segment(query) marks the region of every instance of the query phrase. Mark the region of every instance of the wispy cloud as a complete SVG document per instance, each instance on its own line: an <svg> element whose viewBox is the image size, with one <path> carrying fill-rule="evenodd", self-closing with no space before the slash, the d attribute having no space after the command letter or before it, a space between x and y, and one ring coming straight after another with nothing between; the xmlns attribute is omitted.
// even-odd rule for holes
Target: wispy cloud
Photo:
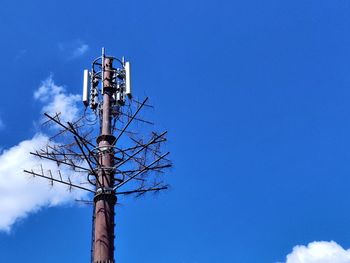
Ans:
<svg viewBox="0 0 350 263"><path fill-rule="evenodd" d="M59 184L54 184L51 188L45 179L35 178L31 179L31 177L23 173L23 169L41 169L41 165L46 169L45 173L49 168L53 173L57 172L57 167L55 163L49 161L37 159L28 153L48 144L49 136L44 133L37 132L33 137L23 141L8 149L4 149L0 154L0 231L10 231L14 223L30 214L39 210L45 207L55 206L72 201L77 198L82 198L86 193L75 190L71 193L67 191L67 187ZM64 87L56 84L50 75L46 80L42 81L40 86L34 93L34 99L42 103L42 110L50 113L61 112L63 120L70 121L76 117L78 113L77 103L79 100L80 95L67 94ZM79 183L81 179L73 176L71 170L64 167L60 167L63 176L70 176L75 183Z"/></svg>
<svg viewBox="0 0 350 263"><path fill-rule="evenodd" d="M14 58L14 61L18 61L19 60L27 54L27 50L26 49L22 49L18 51Z"/></svg>
<svg viewBox="0 0 350 263"><path fill-rule="evenodd" d="M75 40L71 42L59 43L58 46L59 50L64 53L67 59L75 59L80 57L84 55L89 49L89 45L86 43L80 40Z"/></svg>
<svg viewBox="0 0 350 263"><path fill-rule="evenodd" d="M0 117L0 130L4 129L5 127L5 125L2 119Z"/></svg>
<svg viewBox="0 0 350 263"><path fill-rule="evenodd" d="M82 45L76 48L73 52L72 56L74 57L78 57L83 55L88 51L89 47L87 44L82 44Z"/></svg>
<svg viewBox="0 0 350 263"><path fill-rule="evenodd" d="M295 246L290 254L287 255L285 263L350 263L350 249L345 249L333 241L328 242L324 241L316 241L310 243L306 246L302 245Z"/></svg>

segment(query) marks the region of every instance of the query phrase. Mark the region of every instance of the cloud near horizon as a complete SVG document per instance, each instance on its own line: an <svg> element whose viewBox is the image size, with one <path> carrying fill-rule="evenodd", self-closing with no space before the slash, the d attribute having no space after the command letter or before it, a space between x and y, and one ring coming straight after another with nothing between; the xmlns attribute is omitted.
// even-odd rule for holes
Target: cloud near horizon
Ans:
<svg viewBox="0 0 350 263"><path fill-rule="evenodd" d="M290 254L287 255L285 263L350 263L350 249L345 249L335 242L333 241L328 242L326 241L315 241L310 243L306 246L302 245L295 246Z"/></svg>
<svg viewBox="0 0 350 263"><path fill-rule="evenodd" d="M24 173L23 170L40 169L41 164L46 174L50 169L54 175L57 173L57 167L55 163L47 160L39 159L29 154L30 151L35 151L47 144L49 137L46 133L36 132L33 137L23 141L8 149L4 149L0 154L0 231L9 232L14 224L21 219L43 208L66 204L73 201L78 198L83 198L87 193L78 190L68 191L67 186L56 183L50 186L49 181L37 177L33 178L29 175ZM81 100L79 95L67 94L63 86L59 86L55 84L51 75L41 83L40 87L34 92L34 99L42 103L42 112L47 112L53 114L57 112L61 112L63 121L70 121L76 118L79 111L76 103ZM63 177L71 175L71 170L63 166L59 166ZM71 176L72 182L80 183L81 179Z"/></svg>

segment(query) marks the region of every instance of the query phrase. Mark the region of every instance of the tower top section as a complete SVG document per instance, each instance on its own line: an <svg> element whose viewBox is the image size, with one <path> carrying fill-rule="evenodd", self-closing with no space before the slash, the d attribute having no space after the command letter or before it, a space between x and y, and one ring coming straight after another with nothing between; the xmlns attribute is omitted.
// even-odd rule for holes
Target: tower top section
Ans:
<svg viewBox="0 0 350 263"><path fill-rule="evenodd" d="M113 99L112 103L116 106L123 106L127 98L132 99L131 80L131 67L129 61L125 61L124 57L121 59L111 56L105 55L105 48L102 48L102 53L100 57L96 58L93 62L90 70L86 69L84 70L83 91L83 104L93 110L97 110L102 104L103 98L103 94L107 92L112 94ZM107 62L117 62L114 67L109 67L106 63ZM110 79L105 79L106 72L109 72ZM108 86L105 84L108 83Z"/></svg>

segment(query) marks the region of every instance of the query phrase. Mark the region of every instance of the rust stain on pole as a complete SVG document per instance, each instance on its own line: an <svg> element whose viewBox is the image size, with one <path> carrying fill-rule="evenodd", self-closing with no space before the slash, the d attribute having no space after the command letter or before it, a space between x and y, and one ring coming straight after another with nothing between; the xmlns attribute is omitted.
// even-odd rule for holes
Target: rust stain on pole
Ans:
<svg viewBox="0 0 350 263"><path fill-rule="evenodd" d="M112 83L113 73L112 68L113 60L110 58L104 58L104 69L103 84L104 88L103 92L102 123L101 133L97 140L99 151L99 162L101 166L98 172L98 181L102 184L96 186L96 194L94 198L95 212L94 229L94 248L93 259L94 263L105 263L114 262L114 210L117 199L113 189L114 183L114 171L110 168L114 165L113 161L114 153L112 145L115 138L112 134L111 129L111 110L112 90L113 92Z"/></svg>

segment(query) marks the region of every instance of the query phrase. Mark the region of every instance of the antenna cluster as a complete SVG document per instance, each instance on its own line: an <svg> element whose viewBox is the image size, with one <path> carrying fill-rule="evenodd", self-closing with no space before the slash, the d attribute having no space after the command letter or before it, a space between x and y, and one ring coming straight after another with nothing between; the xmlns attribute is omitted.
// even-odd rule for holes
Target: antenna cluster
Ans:
<svg viewBox="0 0 350 263"><path fill-rule="evenodd" d="M125 103L125 97L132 98L131 88L130 69L130 62L124 60L124 56L121 60L115 57L107 56L105 55L105 51L106 50L102 49L102 55L93 61L92 66L90 71L86 69L84 70L83 91L83 102L86 107L90 107L92 110L96 110L101 106L102 98L102 94L104 94L105 84L104 73L109 72L112 77L109 81L109 88L113 95L113 99L112 103L116 106L123 106ZM112 60L118 62L119 67L112 68L108 69L103 66L106 59Z"/></svg>

